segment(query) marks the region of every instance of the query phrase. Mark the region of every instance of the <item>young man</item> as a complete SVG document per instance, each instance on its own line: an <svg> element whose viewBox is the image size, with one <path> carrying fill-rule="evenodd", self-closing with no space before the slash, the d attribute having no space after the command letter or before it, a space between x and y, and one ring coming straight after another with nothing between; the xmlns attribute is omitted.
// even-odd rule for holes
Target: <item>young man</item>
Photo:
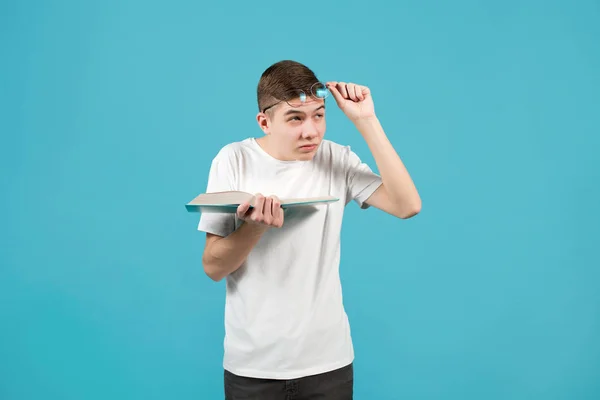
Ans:
<svg viewBox="0 0 600 400"><path fill-rule="evenodd" d="M201 214L198 229L207 233L203 264L206 274L216 281L226 278L224 379L227 399L351 399L353 390L353 348L348 320L344 309L339 275L341 226L345 206L353 200L363 209L372 206L404 220L420 212L421 200L408 172L386 136L375 114L373 100L367 87L351 83L335 82L320 83L310 69L297 62L287 60L276 63L265 70L258 84L258 124L264 133L264 137L247 139L224 146L212 161L207 192L239 190L258 194L255 205L242 204L235 214ZM380 173L376 174L348 147L324 139L326 127L324 96L330 92L337 104L364 138L372 153ZM324 196L335 196L341 200L330 204L282 210L279 202L280 198Z"/></svg>

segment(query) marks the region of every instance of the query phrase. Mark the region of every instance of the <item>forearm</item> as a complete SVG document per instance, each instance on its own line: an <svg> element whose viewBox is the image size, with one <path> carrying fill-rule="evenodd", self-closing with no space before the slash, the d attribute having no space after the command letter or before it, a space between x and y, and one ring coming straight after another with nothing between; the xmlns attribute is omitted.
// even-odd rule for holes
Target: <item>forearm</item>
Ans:
<svg viewBox="0 0 600 400"><path fill-rule="evenodd" d="M355 125L365 140L373 156L376 163L386 191L391 200L402 208L411 210L420 209L421 205L421 200L417 190L404 164L387 137L379 120L375 116L355 121Z"/></svg>
<svg viewBox="0 0 600 400"><path fill-rule="evenodd" d="M228 236L215 241L208 247L203 256L203 264L206 272L214 281L219 281L239 268L246 259L251 251L258 242L265 230L265 227L249 223L244 222L240 227Z"/></svg>

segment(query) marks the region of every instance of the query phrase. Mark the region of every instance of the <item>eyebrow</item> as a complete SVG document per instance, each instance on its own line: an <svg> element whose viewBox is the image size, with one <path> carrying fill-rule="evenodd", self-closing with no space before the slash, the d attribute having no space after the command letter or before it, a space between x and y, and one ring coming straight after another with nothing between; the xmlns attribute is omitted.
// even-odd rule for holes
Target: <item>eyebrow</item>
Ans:
<svg viewBox="0 0 600 400"><path fill-rule="evenodd" d="M298 109L290 109L284 113L284 117L285 116L293 114L304 114L306 113ZM315 112L321 109L325 109L325 105L324 104L320 106L313 110L313 112Z"/></svg>

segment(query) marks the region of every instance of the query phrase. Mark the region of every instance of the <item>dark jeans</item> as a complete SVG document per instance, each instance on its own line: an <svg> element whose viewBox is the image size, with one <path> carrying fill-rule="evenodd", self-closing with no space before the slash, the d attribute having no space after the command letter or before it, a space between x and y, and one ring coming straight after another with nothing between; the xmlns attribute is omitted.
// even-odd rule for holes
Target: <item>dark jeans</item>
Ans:
<svg viewBox="0 0 600 400"><path fill-rule="evenodd" d="M347 366L333 371L320 374L289 380L260 379L237 376L226 370L224 372L225 400L232 400L303 400L314 399L337 400L351 400L353 396L353 363Z"/></svg>

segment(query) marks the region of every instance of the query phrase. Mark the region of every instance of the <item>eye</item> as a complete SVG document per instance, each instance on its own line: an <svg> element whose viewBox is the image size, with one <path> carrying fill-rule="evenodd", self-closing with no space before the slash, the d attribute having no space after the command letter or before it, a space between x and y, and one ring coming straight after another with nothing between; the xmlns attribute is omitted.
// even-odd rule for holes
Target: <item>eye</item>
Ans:
<svg viewBox="0 0 600 400"><path fill-rule="evenodd" d="M319 119L324 117L324 114L317 114L316 117L319 118Z"/></svg>
<svg viewBox="0 0 600 400"><path fill-rule="evenodd" d="M294 116L290 118L289 121L299 121L301 120L300 117L296 116Z"/></svg>

